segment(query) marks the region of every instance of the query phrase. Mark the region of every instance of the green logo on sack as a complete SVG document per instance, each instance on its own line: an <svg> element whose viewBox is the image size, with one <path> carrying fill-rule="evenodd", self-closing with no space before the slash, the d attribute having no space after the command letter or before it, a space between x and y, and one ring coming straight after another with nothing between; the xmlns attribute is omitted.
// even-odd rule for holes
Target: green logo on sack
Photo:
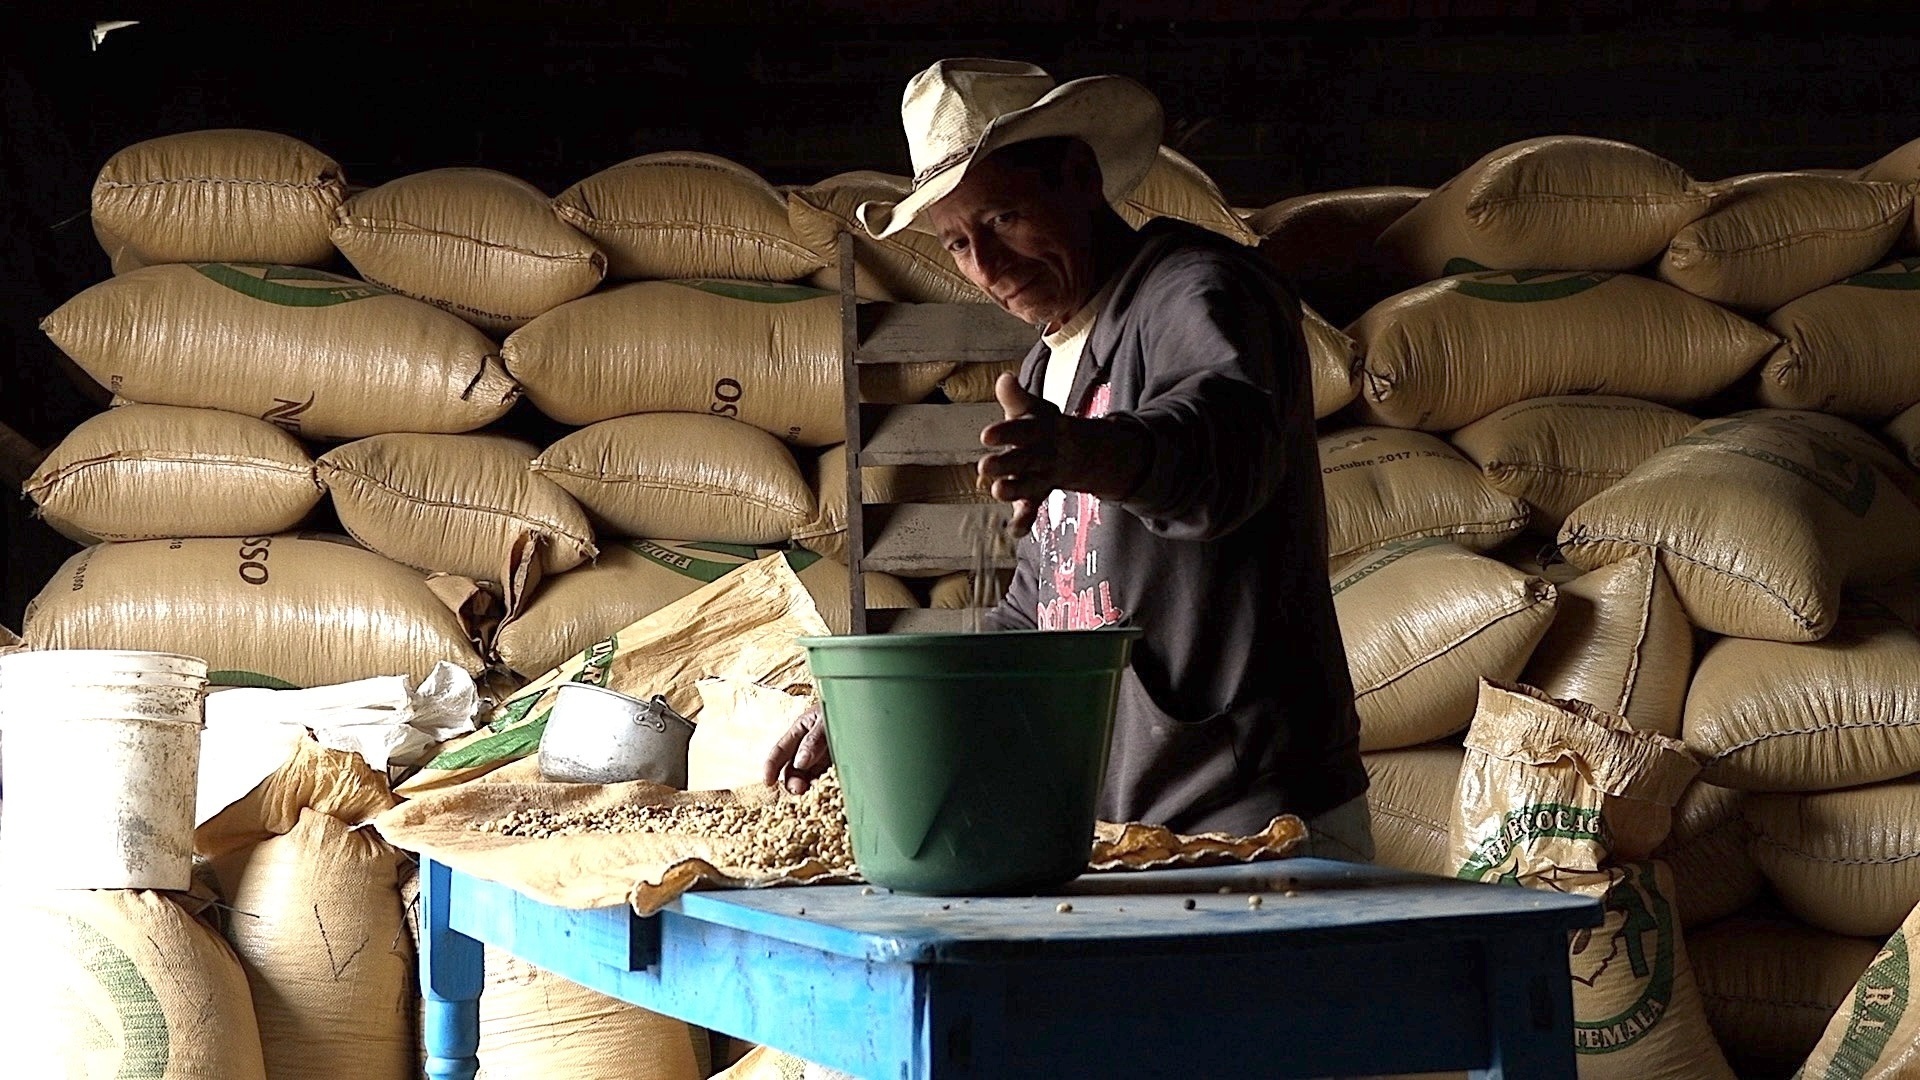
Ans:
<svg viewBox="0 0 1920 1080"><path fill-rule="evenodd" d="M1877 472L1873 466L1854 457L1843 445L1821 432L1799 427L1804 443L1780 440L1778 427L1740 418L1734 418L1702 427L1678 440L1678 444L1693 445L1736 454L1773 466L1798 477L1824 492L1856 517L1864 517L1874 504L1877 493ZM1805 452L1812 460L1806 463L1792 455ZM1775 442L1775 448L1757 445L1762 440Z"/></svg>
<svg viewBox="0 0 1920 1080"><path fill-rule="evenodd" d="M120 1024L119 1043L121 1058L114 1080L164 1080L171 1058L170 1035L164 1010L154 990L132 959L122 950L93 927L67 916L59 915L73 938L68 951L80 959L81 965L106 993Z"/></svg>
<svg viewBox="0 0 1920 1080"><path fill-rule="evenodd" d="M758 303L776 304L803 301L836 294L830 291L796 284L771 283L724 279L675 279L673 283L721 297Z"/></svg>
<svg viewBox="0 0 1920 1080"><path fill-rule="evenodd" d="M1574 980L1592 987L1624 961L1629 967L1632 978L1645 984L1629 1007L1605 1019L1592 1020L1575 1019L1575 1049L1580 1054L1607 1054L1630 1046L1653 1030L1671 1005L1674 976L1675 927L1671 906L1659 890L1652 862L1621 867L1620 877L1602 897L1607 919L1599 931L1584 930L1576 934L1569 955ZM1607 934L1606 927L1618 918L1619 926ZM1647 954L1651 934L1652 956Z"/></svg>
<svg viewBox="0 0 1920 1080"><path fill-rule="evenodd" d="M191 265L194 270L210 280L251 298L286 307L328 307L379 296L390 295L390 290L361 281L309 268L256 263L196 263Z"/></svg>
<svg viewBox="0 0 1920 1080"><path fill-rule="evenodd" d="M1909 1004L1911 964L1903 930L1895 933L1858 981L1850 1007L1844 1014L1848 1028L1820 1080L1861 1080L1880 1059Z"/></svg>
<svg viewBox="0 0 1920 1080"><path fill-rule="evenodd" d="M1910 257L1886 266L1867 271L1844 280L1841 284L1851 286L1894 291L1920 291L1920 257Z"/></svg>
<svg viewBox="0 0 1920 1080"><path fill-rule="evenodd" d="M279 690L292 690L303 689L299 685L268 675L240 669L208 671L208 681L210 685L234 687L261 688Z"/></svg>
<svg viewBox="0 0 1920 1080"><path fill-rule="evenodd" d="M1370 557L1361 565L1333 584L1330 591L1337 596L1347 588L1395 563L1417 551L1451 542L1447 537L1430 537L1391 545Z"/></svg>
<svg viewBox="0 0 1920 1080"><path fill-rule="evenodd" d="M1495 831L1476 845L1473 853L1458 870L1456 876L1463 880L1517 883L1520 874L1513 856L1523 843L1546 838L1559 838L1594 842L1604 847L1610 846L1610 834L1598 808L1556 803L1538 803L1505 813Z"/></svg>
<svg viewBox="0 0 1920 1080"><path fill-rule="evenodd" d="M679 544L673 549L645 540L632 540L624 543L630 550L684 576L710 584L726 574L762 557L774 549L717 542L699 542ZM782 548L782 552L790 568L799 573L821 558L817 553L804 549ZM696 558L686 552L703 552L727 556L736 561L724 562Z"/></svg>
<svg viewBox="0 0 1920 1080"><path fill-rule="evenodd" d="M1465 296L1500 303L1532 303L1554 301L1577 295L1609 280L1616 275L1608 272L1512 271L1498 271L1466 275L1457 282L1455 290Z"/></svg>

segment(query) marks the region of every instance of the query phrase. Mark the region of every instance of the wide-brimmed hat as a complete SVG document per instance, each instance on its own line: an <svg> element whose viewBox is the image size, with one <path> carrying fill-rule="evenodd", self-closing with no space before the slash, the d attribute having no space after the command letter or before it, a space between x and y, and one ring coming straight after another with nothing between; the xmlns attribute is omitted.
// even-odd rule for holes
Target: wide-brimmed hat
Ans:
<svg viewBox="0 0 1920 1080"><path fill-rule="evenodd" d="M1094 76L1059 84L1042 68L1022 62L967 58L941 60L912 78L903 97L901 113L915 175L911 193L896 203L867 201L856 212L868 233L879 239L905 228L928 229L915 223L924 209L953 191L972 163L1011 143L1069 135L1090 145L1101 169L1105 197L1116 204L1138 186L1156 159L1163 131L1163 110L1154 95L1139 83L1121 76Z"/></svg>

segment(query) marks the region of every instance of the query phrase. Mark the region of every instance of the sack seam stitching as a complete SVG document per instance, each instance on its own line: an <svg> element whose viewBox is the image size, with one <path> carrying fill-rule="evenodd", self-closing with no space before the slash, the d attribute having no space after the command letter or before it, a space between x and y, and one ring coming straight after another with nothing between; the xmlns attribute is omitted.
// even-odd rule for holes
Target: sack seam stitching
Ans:
<svg viewBox="0 0 1920 1080"><path fill-rule="evenodd" d="M323 469L330 473L340 473L364 482L395 498L420 505L448 509L460 510L485 516L498 516L573 542L584 550L590 551L596 548L591 537L583 537L560 526L517 512L496 507L474 505L422 497L392 486L369 474L337 462L317 462L316 471Z"/></svg>

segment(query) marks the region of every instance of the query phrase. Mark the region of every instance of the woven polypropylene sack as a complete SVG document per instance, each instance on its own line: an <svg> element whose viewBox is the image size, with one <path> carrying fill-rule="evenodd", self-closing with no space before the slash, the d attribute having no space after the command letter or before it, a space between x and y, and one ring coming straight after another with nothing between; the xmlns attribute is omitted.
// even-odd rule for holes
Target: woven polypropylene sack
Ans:
<svg viewBox="0 0 1920 1080"><path fill-rule="evenodd" d="M1482 678L1511 679L1518 675L1553 617L1556 589L1545 581L1443 541L1427 540L1389 547L1360 559L1333 580L1332 591L1354 689L1363 752L1424 744L1459 732L1472 720Z"/></svg>
<svg viewBox="0 0 1920 1080"><path fill-rule="evenodd" d="M1815 1080L1830 1077L1845 1077L1851 1080L1904 1080L1920 1071L1920 1010L1913 1003L1913 942L1920 937L1920 906L1916 908L1878 950L1827 1025L1813 1051L1794 1077Z"/></svg>
<svg viewBox="0 0 1920 1080"><path fill-rule="evenodd" d="M419 573L341 540L283 533L269 538L157 540L95 546L71 557L27 609L23 635L35 648L163 651L203 657L215 685L314 687L397 673L423 681L438 661L446 660L477 676L485 667L459 617L428 588Z"/></svg>
<svg viewBox="0 0 1920 1080"><path fill-rule="evenodd" d="M1496 269L1631 270L1658 256L1680 229L1709 210L1710 198L1675 163L1627 143L1575 136L1551 136L1517 142L1492 151L1433 192L1385 230L1377 243L1422 277L1440 277L1457 259Z"/></svg>
<svg viewBox="0 0 1920 1080"><path fill-rule="evenodd" d="M1884 184L1833 177L1792 175L1760 177L1717 193L1714 211L1677 232L1657 268L1659 278L1701 297L1743 311L1763 313L1878 264L1913 219L1914 191L1910 185Z"/></svg>
<svg viewBox="0 0 1920 1080"><path fill-rule="evenodd" d="M1636 727L1678 737L1692 669L1693 632L1669 580L1652 552L1641 552L1619 562L1588 572L1558 587L1554 619L1521 675L1521 681L1557 698L1576 699L1623 716Z"/></svg>
<svg viewBox="0 0 1920 1080"><path fill-rule="evenodd" d="M1361 757L1370 780L1367 797L1377 864L1398 869L1443 876L1451 874L1448 851L1448 829L1464 752L1457 743L1445 742L1409 748L1366 753Z"/></svg>
<svg viewBox="0 0 1920 1080"><path fill-rule="evenodd" d="M1527 524L1530 509L1519 499L1493 489L1483 479L1480 470L1441 439L1419 432L1373 427L1342 430L1319 438L1318 448L1326 508L1329 560L1335 565L1391 544L1430 537L1445 538L1471 550L1491 550L1517 535Z"/></svg>
<svg viewBox="0 0 1920 1080"><path fill-rule="evenodd" d="M1848 999L1857 980L1881 949L1878 941L1823 932L1776 913L1757 911L1737 915L1689 934L1688 947L1709 1024L1732 1066L1743 1076L1788 1076L1809 1056L1834 1012Z"/></svg>
<svg viewBox="0 0 1920 1080"><path fill-rule="evenodd" d="M1836 413L1866 421L1883 421L1920 402L1920 348L1914 328L1920 327L1920 256L1892 262L1804 296L1773 312L1767 323L1784 340L1760 369L1759 397L1770 406Z"/></svg>
<svg viewBox="0 0 1920 1080"><path fill-rule="evenodd" d="M17 1077L139 1077L151 1080L265 1080L260 1036L246 977L237 958L215 930L188 913L174 893L126 890L12 890L0 902L0 941L14 982L8 1005L7 1075Z"/></svg>
<svg viewBox="0 0 1920 1080"><path fill-rule="evenodd" d="M816 501L790 451L771 435L742 423L711 416L656 413L603 421L564 437L541 453L530 467L571 494L610 535L634 537L706 538L730 543L757 544L784 542L815 517Z"/></svg>
<svg viewBox="0 0 1920 1080"><path fill-rule="evenodd" d="M341 209L331 239L364 278L443 309L493 334L509 332L550 309L592 291L606 275L606 258L592 241L560 219L541 190L502 172L475 168L445 168L406 176L353 196Z"/></svg>
<svg viewBox="0 0 1920 1080"><path fill-rule="evenodd" d="M200 261L246 261L295 264L323 264L334 255L329 233L347 190L339 163L307 144L284 134L244 129L213 129L165 136L137 143L114 154L99 172L92 191L91 217L117 267ZM117 253L107 237L125 247Z"/></svg>
<svg viewBox="0 0 1920 1080"><path fill-rule="evenodd" d="M1920 770L1920 634L1894 612L1861 598L1852 600L1832 632L1819 642L1790 644L1728 637L1715 642L1704 655L1687 699L1685 739L1703 759L1703 777L1725 786L1754 791L1824 791L1892 780Z"/></svg>
<svg viewBox="0 0 1920 1080"><path fill-rule="evenodd" d="M594 1077L598 1080L702 1080L693 1041L706 1039L706 1033L678 1020L624 1003L488 946L484 954L485 977L479 1002L478 1080L546 1080L561 1077Z"/></svg>
<svg viewBox="0 0 1920 1080"><path fill-rule="evenodd" d="M1419 279L1398 268L1375 245L1381 233L1429 194L1424 188L1382 186L1354 188L1296 196L1258 210L1247 218L1248 227L1261 237L1259 251L1300 288L1303 299L1344 325L1378 301L1414 285Z"/></svg>
<svg viewBox="0 0 1920 1080"><path fill-rule="evenodd" d="M1162 146L1153 164L1138 186L1115 206L1115 211L1135 230L1157 218L1172 218L1199 226L1249 246L1258 243L1259 237L1229 205L1212 179L1197 165L1170 147Z"/></svg>
<svg viewBox="0 0 1920 1080"><path fill-rule="evenodd" d="M1452 444L1480 467L1489 486L1524 500L1533 510L1534 525L1554 529L1572 510L1619 480L1651 455L1680 438L1698 422L1698 418L1666 406L1636 399L1603 395L1576 395L1538 398L1503 407L1451 434Z"/></svg>
<svg viewBox="0 0 1920 1080"><path fill-rule="evenodd" d="M1920 899L1920 778L1911 778L1834 792L1748 794L1742 809L1753 834L1752 851L1758 865L1784 906L1805 922L1838 933L1879 937L1892 933Z"/></svg>
<svg viewBox="0 0 1920 1080"><path fill-rule="evenodd" d="M1813 641L1825 636L1837 619L1843 583L1891 578L1920 564L1920 511L1863 451L1837 435L1845 422L1815 414L1757 411L1705 422L1568 516L1558 536L1563 554L1573 564L1592 570L1640 550L1656 549L1691 622L1715 633L1780 641Z"/></svg>
<svg viewBox="0 0 1920 1080"><path fill-rule="evenodd" d="M563 488L530 470L537 448L499 435L379 435L340 446L319 458L317 467L343 526L361 543L392 560L421 569L504 583L508 568L531 544L537 544L543 574L563 572L594 556L596 548L588 516Z"/></svg>
<svg viewBox="0 0 1920 1080"><path fill-rule="evenodd" d="M1360 359L1357 344L1311 308L1303 305L1301 326L1310 370L1315 419L1321 419L1349 405L1359 392L1355 381Z"/></svg>
<svg viewBox="0 0 1920 1080"><path fill-rule="evenodd" d="M1903 449L1909 464L1916 468L1920 468L1920 404L1903 412L1887 425L1884 432L1888 438Z"/></svg>
<svg viewBox="0 0 1920 1080"><path fill-rule="evenodd" d="M845 439L845 414L842 393L840 299L804 286L720 281L630 283L560 306L510 336L502 349L507 366L541 412L566 424L583 425L635 413L682 412L737 419L799 446L827 445Z"/></svg>
<svg viewBox="0 0 1920 1080"><path fill-rule="evenodd" d="M949 400L955 403L983 403L996 401L995 386L1001 374L1019 375L1024 361L1015 360L999 362L962 364L940 382L940 388Z"/></svg>
<svg viewBox="0 0 1920 1080"><path fill-rule="evenodd" d="M989 298L957 271L953 260L933 235L906 228L884 239L872 239L854 217L859 206L866 201L898 202L912 190L911 179L872 171L857 171L837 175L805 188L788 192L787 201L789 219L795 235L824 261L824 267L809 280L824 289L839 289L839 237L843 232L854 238L855 290L862 297L910 302L961 303L989 303Z"/></svg>
<svg viewBox="0 0 1920 1080"><path fill-rule="evenodd" d="M104 387L127 400L155 404L210 407L262 418L303 437L345 439L392 431L457 432L480 428L505 414L520 394L485 335L460 319L418 301L339 275L297 267L200 263L156 266L117 277L85 290L44 319L40 326L67 355Z"/></svg>
<svg viewBox="0 0 1920 1080"><path fill-rule="evenodd" d="M1654 857L1670 865L1675 885L1673 898L1683 925L1689 928L1719 919L1751 904L1764 890L1763 879L1750 851L1750 832L1740 811L1744 793L1696 780L1684 792L1672 811L1672 827L1667 840L1654 852Z"/></svg>
<svg viewBox="0 0 1920 1080"><path fill-rule="evenodd" d="M971 465L943 466L907 466L871 466L862 469L863 499L868 503L923 503L946 504L992 502L991 496L977 488L977 469ZM824 450L812 467L817 512L813 520L793 531L795 542L827 556L844 561L846 557L847 517L847 478L844 445Z"/></svg>
<svg viewBox="0 0 1920 1080"><path fill-rule="evenodd" d="M64 532L105 540L134 540L181 536L249 536L288 530L303 521L321 498L311 458L298 440L273 425L245 416L215 410L132 404L113 409L83 422L50 452L23 487L50 523Z"/></svg>
<svg viewBox="0 0 1920 1080"><path fill-rule="evenodd" d="M1679 405L1713 396L1753 368L1779 341L1772 333L1722 308L1655 281L1626 274L1555 272L1478 272L1433 281L1379 303L1348 329L1362 350L1359 412L1368 422L1438 431L1455 430L1517 401L1562 394L1611 394Z"/></svg>
<svg viewBox="0 0 1920 1080"><path fill-rule="evenodd" d="M608 254L608 275L616 279L729 278L763 281L794 281L821 267L822 259L793 234L784 197L757 174L727 159L698 152L662 152L631 158L577 182L552 201L562 220L593 239Z"/></svg>

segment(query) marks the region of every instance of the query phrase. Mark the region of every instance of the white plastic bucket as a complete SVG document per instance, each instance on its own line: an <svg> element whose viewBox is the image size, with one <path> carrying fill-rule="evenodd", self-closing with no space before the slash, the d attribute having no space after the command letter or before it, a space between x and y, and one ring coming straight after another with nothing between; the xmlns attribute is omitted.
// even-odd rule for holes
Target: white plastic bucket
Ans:
<svg viewBox="0 0 1920 1080"><path fill-rule="evenodd" d="M0 656L0 732L4 733L3 777L4 814L0 816L0 875L8 884L61 889L188 889L191 876L196 782L208 668L202 659L163 653L98 650L23 651Z"/></svg>

